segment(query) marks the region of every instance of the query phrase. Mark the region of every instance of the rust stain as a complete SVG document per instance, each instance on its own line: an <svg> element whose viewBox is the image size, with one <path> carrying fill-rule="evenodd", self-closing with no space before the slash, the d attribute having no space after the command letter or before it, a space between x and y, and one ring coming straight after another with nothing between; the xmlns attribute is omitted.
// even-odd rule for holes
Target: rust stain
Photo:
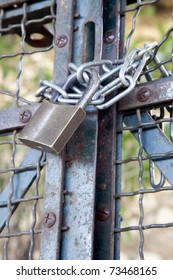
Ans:
<svg viewBox="0 0 173 280"><path fill-rule="evenodd" d="M70 195L70 204L73 204L75 201L75 197L73 192L71 192Z"/></svg>
<svg viewBox="0 0 173 280"><path fill-rule="evenodd" d="M101 183L103 184L100 184L100 188L103 190L107 189L106 188L106 184L105 183Z"/></svg>
<svg viewBox="0 0 173 280"><path fill-rule="evenodd" d="M79 242L77 238L75 238L75 246L79 246Z"/></svg>
<svg viewBox="0 0 173 280"><path fill-rule="evenodd" d="M62 7L65 3L65 0L60 0L60 4Z"/></svg>
<svg viewBox="0 0 173 280"><path fill-rule="evenodd" d="M77 176L78 173L76 171L72 171L74 172L72 173L74 177Z"/></svg>

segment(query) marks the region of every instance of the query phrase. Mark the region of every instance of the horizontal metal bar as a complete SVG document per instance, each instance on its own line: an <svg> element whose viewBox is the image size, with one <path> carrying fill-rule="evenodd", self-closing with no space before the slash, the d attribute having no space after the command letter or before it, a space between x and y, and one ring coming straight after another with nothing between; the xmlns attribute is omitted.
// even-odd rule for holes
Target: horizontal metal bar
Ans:
<svg viewBox="0 0 173 280"><path fill-rule="evenodd" d="M26 105L18 107L17 106L9 108L2 110L0 110L0 134L4 134L12 132L14 129L18 130L23 128L26 124L21 121L21 114L27 110L29 110L30 111L32 116L33 116L35 112L36 112L40 105L39 103L37 103L30 105Z"/></svg>
<svg viewBox="0 0 173 280"><path fill-rule="evenodd" d="M43 0L33 3L28 3L27 8L27 20L40 19L46 16L51 14L50 9L52 2L51 0ZM8 7L8 9L4 9L4 11L1 21L2 19L2 26L3 28L13 24L20 24L23 17L23 8L24 7L20 6L16 8L12 7ZM26 1L22 1L20 2L24 2ZM18 1L13 1L16 2ZM1 9L1 5L0 7Z"/></svg>
<svg viewBox="0 0 173 280"><path fill-rule="evenodd" d="M119 110L121 111L134 110L138 108L144 108L148 107L149 108L157 106L164 103L170 103L173 99L173 81L171 77L167 78L165 78L142 84L141 84L134 89L130 94L122 99L119 103Z"/></svg>
<svg viewBox="0 0 173 280"><path fill-rule="evenodd" d="M25 2L30 2L28 1L32 2L32 0L0 0L0 8L3 8L9 6L21 4Z"/></svg>

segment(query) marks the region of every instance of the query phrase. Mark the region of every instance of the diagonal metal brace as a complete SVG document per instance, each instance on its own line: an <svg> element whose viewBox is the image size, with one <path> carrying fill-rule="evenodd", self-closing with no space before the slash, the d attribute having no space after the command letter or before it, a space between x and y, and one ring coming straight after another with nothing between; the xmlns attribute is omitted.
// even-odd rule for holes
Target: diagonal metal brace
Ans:
<svg viewBox="0 0 173 280"><path fill-rule="evenodd" d="M127 127L136 127L132 132L135 138L139 141L138 134L138 130L142 123L142 142L144 149L149 156L151 156L153 161L168 181L172 186L173 184L173 175L172 177L173 171L173 143L169 141L169 140L158 126L157 127L154 120L150 115L150 114L146 112L142 112L141 115L141 119L140 123L139 120L136 114L132 114L130 115L124 116L124 122Z"/></svg>
<svg viewBox="0 0 173 280"><path fill-rule="evenodd" d="M12 201L20 199L26 194L29 189L36 178L37 174L37 167L36 167L39 160L40 159L40 166L42 167L45 160L45 154L42 155L41 160L40 158L41 154L40 151L34 150L35 149L30 149L29 151L22 162L20 166L19 171L16 171L13 177L13 183L9 181L8 185L4 188L3 192L0 195L0 204L5 204L9 201L11 206L11 207L10 211L14 212L17 206L17 204L12 204ZM0 232L2 231L8 218L9 212L8 205L4 206L6 207L0 207ZM10 202L9 197L12 187L13 189L13 195L11 200Z"/></svg>

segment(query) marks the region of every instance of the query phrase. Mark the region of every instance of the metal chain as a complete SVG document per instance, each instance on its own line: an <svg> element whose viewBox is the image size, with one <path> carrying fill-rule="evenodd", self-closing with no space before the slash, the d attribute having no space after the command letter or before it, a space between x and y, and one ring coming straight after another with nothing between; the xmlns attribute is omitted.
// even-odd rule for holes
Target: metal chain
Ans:
<svg viewBox="0 0 173 280"><path fill-rule="evenodd" d="M57 85L49 81L45 80L40 81L40 87L36 94L37 97L41 97L41 99L47 99L53 102L56 102L64 104L76 104L83 95L85 90L88 86L90 78L88 74L92 68L96 67L101 66L101 74L99 77L99 87L90 103L100 110L106 109L108 108L130 93L134 88L139 81L147 64L151 59L157 57L154 54L158 44L159 43L155 42L151 44L145 44L143 49L139 49L137 48L131 51L129 55L124 59L120 59L115 61L105 60L88 62L83 64L78 67L72 63L69 64L69 70L70 74L67 78L63 85ZM108 98L106 97L117 90L122 90L116 95L112 96Z"/></svg>

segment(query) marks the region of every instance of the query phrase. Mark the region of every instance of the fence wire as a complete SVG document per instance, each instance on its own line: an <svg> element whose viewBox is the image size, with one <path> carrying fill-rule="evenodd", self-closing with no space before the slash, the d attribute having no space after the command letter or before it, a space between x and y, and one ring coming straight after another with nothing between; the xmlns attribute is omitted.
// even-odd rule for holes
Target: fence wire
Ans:
<svg viewBox="0 0 173 280"><path fill-rule="evenodd" d="M44 191L43 185L44 177L44 171L41 170L45 163L44 155L40 152L36 154L30 151L17 140L18 132L13 123L15 116L15 112L11 113L7 111L9 125L11 132L4 132L0 134L0 218L0 259L39 259L39 249ZM1 77L0 88L1 101L0 108L3 109L15 106L19 107L26 104L31 104L37 101L35 97L35 93L39 86L38 81L43 78L50 78L52 73L53 41L55 15L54 10L55 6L54 1L45 1L44 5L38 1L9 6L7 1L5 7L1 9L0 17L1 49L0 59L1 63L0 75ZM21 114L19 109L19 114L18 118L22 118Z"/></svg>
<svg viewBox="0 0 173 280"><path fill-rule="evenodd" d="M118 204L121 199L121 227L118 222L115 229L115 235L121 235L120 257L127 259L152 259L172 259L173 217L172 219L173 201L171 194L173 187L164 177L154 163L156 159L164 160L172 157L172 151L156 153L146 153L143 138L147 126L152 125L143 121L143 109L137 109L135 113L137 124L125 123L126 114L118 111L117 144L117 157L115 163L118 177L116 187L115 203ZM41 152L32 154L29 149L18 141L18 130L13 125L14 116L9 110L11 131L0 133L0 249L0 259L39 259L39 246L41 231L44 191L43 187L45 158ZM1 103L0 109L6 109L15 106L19 107L26 104L32 104L39 99L34 97L38 87L38 81L42 79L51 80L53 62L53 43L55 19L55 1L44 1L45 5L41 12L37 10L42 6L42 1L29 1L25 3L8 7L8 3L0 10L0 29L1 37L0 58L1 62L0 75L1 79L0 86ZM139 82L146 82L172 76L172 60L173 55L172 46L172 7L168 1L158 0L139 1L128 1L133 4L121 8L121 16L126 18L126 37L124 50L120 57L122 57L135 47L143 47L144 43L160 42L154 55L155 60L145 68L145 79ZM173 114L172 104L166 103L155 109L147 111L154 121L153 126L162 130L171 143L173 140ZM161 13L162 5L167 7L165 13ZM16 190L16 184L20 185L20 194ZM137 141L134 136L134 131L137 136ZM153 138L151 142L157 140Z"/></svg>
<svg viewBox="0 0 173 280"><path fill-rule="evenodd" d="M126 113L119 113L117 137L117 158L116 162L117 176L121 173L122 179L121 186L118 181L116 188L116 204L121 200L121 225L115 227L115 234L121 235L121 241L120 258L125 259L173 259L171 242L173 235L172 205L173 201L172 193L173 187L158 168L155 163L156 158L163 162L163 169L169 168L164 160L172 157L172 151L164 152L164 143L155 137L154 132L152 137L148 135L150 143L154 142L160 152L146 153L145 133L147 135L146 128L152 127L150 122L144 121L143 117L146 113L153 118L153 126L161 130L164 136L172 142L172 103L168 104L163 104L151 110L150 108L138 109L132 113L135 119L135 124L130 121L130 112ZM127 6L126 9L121 11L121 14L126 16L126 38L123 56L126 53L132 48L138 47L142 44L156 41L160 42L155 53L154 64L147 66L145 80L141 80L140 83L156 80L166 77L172 77L172 5L171 1L131 1L132 4Z"/></svg>

